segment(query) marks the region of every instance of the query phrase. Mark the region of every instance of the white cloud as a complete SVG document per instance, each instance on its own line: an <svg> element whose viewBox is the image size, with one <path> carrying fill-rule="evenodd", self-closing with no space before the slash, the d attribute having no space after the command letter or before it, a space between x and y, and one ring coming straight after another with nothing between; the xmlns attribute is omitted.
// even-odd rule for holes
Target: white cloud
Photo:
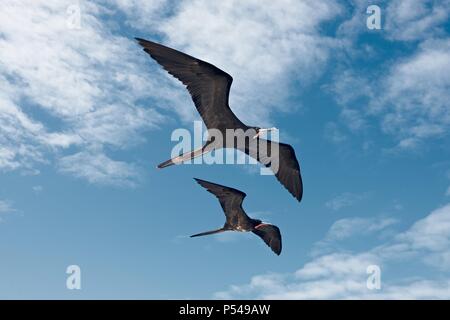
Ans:
<svg viewBox="0 0 450 320"><path fill-rule="evenodd" d="M144 139L143 136L137 133L151 127L162 119L160 115L155 111L132 106L112 104L88 113L83 117L83 121L77 121L74 125L77 132L85 141L89 141L93 143L97 143L126 148Z"/></svg>
<svg viewBox="0 0 450 320"><path fill-rule="evenodd" d="M344 134L337 124L334 122L329 122L325 125L324 132L324 136L325 138L333 143L338 144L343 142L347 140L348 138L346 134Z"/></svg>
<svg viewBox="0 0 450 320"><path fill-rule="evenodd" d="M418 280L414 280L402 285L393 285L387 288L386 289L381 297L376 294L368 295L367 298L370 299L401 299L406 300L421 299L425 300L436 299L446 299L446 300L450 298L450 281L445 279L441 281Z"/></svg>
<svg viewBox="0 0 450 320"><path fill-rule="evenodd" d="M416 222L408 231L398 235L396 239L397 242L406 245L401 251L404 253L410 253L419 254L424 258L425 262L438 268L442 268L448 270L450 269L450 204L434 211L425 218Z"/></svg>
<svg viewBox="0 0 450 320"><path fill-rule="evenodd" d="M389 229L398 222L396 219L387 217L366 218L358 217L354 217L350 218L346 218L340 219L333 223L329 230L324 238L316 243L313 248L311 254L315 256L334 251L342 247L341 242L343 240L358 237L366 237L376 235L378 239L385 237L390 231Z"/></svg>
<svg viewBox="0 0 450 320"><path fill-rule="evenodd" d="M382 19L382 30L368 30L365 24L367 16L366 9L372 2L365 0L354 0L350 2L354 10L352 15L339 26L337 36L350 45L344 48L353 61L363 58L369 65L380 55L372 54L377 51L382 55L384 50L369 44L370 50L365 50L366 46L358 41L357 36L364 33L375 33L390 41L415 41L417 45L416 52L409 56L398 57L381 65L376 61L377 70L362 71L348 69L338 70L331 86L329 86L337 102L341 105L340 120L349 130L367 138L365 129L374 129L367 125L379 121L378 129L394 137L398 149L414 149L427 139L445 137L449 131L450 123L449 106L450 96L448 88L450 83L450 41L445 27L450 11L450 0L441 1L429 0L425 1L403 0L384 1L380 3ZM349 58L345 56L341 62Z"/></svg>
<svg viewBox="0 0 450 320"><path fill-rule="evenodd" d="M339 26L337 30L337 35L344 38L351 38L358 35L363 32L367 31L366 20L367 19L366 10L369 4L369 2L365 0L352 0L351 4L353 8L353 12L351 12L350 18L343 21Z"/></svg>
<svg viewBox="0 0 450 320"><path fill-rule="evenodd" d="M40 185L36 185L32 187L32 189L35 193L39 193L43 191L44 188Z"/></svg>
<svg viewBox="0 0 450 320"><path fill-rule="evenodd" d="M367 78L363 75L359 75L354 72L350 69L339 70L338 75L333 78L332 85L328 85L323 88L332 91L335 95L335 99L340 105L347 106L351 104L361 98L374 98L376 91Z"/></svg>
<svg viewBox="0 0 450 320"><path fill-rule="evenodd" d="M381 131L395 137L398 149L415 149L424 141L430 138L438 138L447 135L450 122L448 102L450 97L448 88L450 81L450 63L448 34L443 26L447 22L450 9L450 1L427 1L397 0L381 3L382 31L369 31L365 25L367 16L366 9L372 2L365 0L353 0L352 4L354 11L350 19L344 21L338 29L337 35L350 45L345 49L353 59L365 58L368 63L372 63L370 59L376 49L372 45L367 53L366 47L356 41L356 36L366 32L376 32L390 41L421 41L415 54L408 57L397 58L395 62L389 62L377 71L364 74L354 70L338 70L338 76L333 79L333 84L328 87L333 93L337 102L341 105L340 120L351 132L366 133L361 131L367 129L370 118L374 118L379 121Z"/></svg>
<svg viewBox="0 0 450 320"><path fill-rule="evenodd" d="M85 179L90 183L103 185L126 186L135 186L135 182L139 177L138 170L128 163L121 161L116 161L106 157L103 153L95 151L84 151L75 154L63 157L59 161L59 170L64 173L68 173L76 177Z"/></svg>
<svg viewBox="0 0 450 320"><path fill-rule="evenodd" d="M3 221L2 214L10 213L16 211L16 210L12 205L10 201L2 200L0 200L0 222L2 222Z"/></svg>
<svg viewBox="0 0 450 320"><path fill-rule="evenodd" d="M0 213L5 213L15 211L10 202L9 201L1 200L0 201Z"/></svg>
<svg viewBox="0 0 450 320"><path fill-rule="evenodd" d="M341 219L335 222L330 228L327 234L325 239L328 241L333 241L340 240L356 235L361 235L368 234L380 231L396 223L397 220L390 218L365 218L356 217L352 218L347 218Z"/></svg>
<svg viewBox="0 0 450 320"><path fill-rule="evenodd" d="M386 19L385 28L388 38L395 40L401 40L405 41L426 39L430 37L434 37L440 34L443 34L442 25L447 22L450 10L450 2L446 0L428 0L424 1L406 0L394 0L388 2L386 10Z"/></svg>
<svg viewBox="0 0 450 320"><path fill-rule="evenodd" d="M450 110L449 106L450 94L448 88L450 84L450 39L428 41L421 45L419 52L413 56L394 65L389 74L384 80L383 93L372 106L372 112L383 112L383 118L382 127L385 132L395 134L400 137L400 143L404 142L408 147L408 141L416 142L427 138L445 135L450 127Z"/></svg>
<svg viewBox="0 0 450 320"><path fill-rule="evenodd" d="M351 294L359 294L362 292L369 292L366 286L366 280L367 276L366 271L367 266L378 263L378 261L374 255L368 254L363 254L355 255L343 253L337 253L320 257L306 264L301 268L292 274L275 274L259 275L252 277L249 284L239 286L237 285L232 286L228 291L219 292L214 295L214 298L223 299L336 299L345 299Z"/></svg>
<svg viewBox="0 0 450 320"><path fill-rule="evenodd" d="M248 284L231 286L228 290L216 293L214 297L231 299L242 298L273 299L450 299L449 261L450 241L450 203L430 213L423 219L417 221L411 228L397 235L392 239L371 249L357 253L345 252L335 252L315 257L293 273L281 274L274 273L254 276ZM385 275L389 272L391 265L398 261L405 263L411 262L411 258L417 258L430 268L429 277L425 279L423 275L398 277L394 280ZM381 290L369 290L366 285L368 276L366 272L369 265L379 265L382 272L381 281Z"/></svg>
<svg viewBox="0 0 450 320"><path fill-rule="evenodd" d="M345 192L343 193L338 195L333 198L325 203L325 206L330 209L334 211L337 211L343 208L352 206L353 205L362 200L368 197L368 193L356 194L357 193Z"/></svg>
<svg viewBox="0 0 450 320"><path fill-rule="evenodd" d="M353 11L350 18L341 23L337 33L339 37L346 38L353 38L364 33L377 33L389 40L396 41L414 41L427 39L431 37L437 37L445 34L444 25L447 22L450 10L450 1L446 0L427 0L423 1L407 0L396 0L382 1L378 3L368 0L350 0ZM368 7L374 4L380 5L381 11L382 30L369 30L366 25L368 15L366 11Z"/></svg>
<svg viewBox="0 0 450 320"><path fill-rule="evenodd" d="M93 146L103 146L102 157L106 160L107 147L124 148L143 139L142 133L155 127L163 119L158 113L143 103L157 85L158 80L142 67L145 60L134 40L117 35L108 23L108 15L112 13L101 5L90 2L56 1L3 1L0 16L0 82L2 89L0 96L0 170L36 170L36 164L53 162L53 157L66 157L63 163L68 164L67 149L78 151L74 156L79 157ZM67 8L80 3L81 17L80 28L68 28L71 11ZM66 167L64 172L76 172ZM117 163L108 158L108 163ZM125 162L120 167L128 166Z"/></svg>
<svg viewBox="0 0 450 320"><path fill-rule="evenodd" d="M110 6L114 10L116 8L126 13L128 19L125 20L125 23L134 28L141 28L147 30L157 28L161 20L167 13L169 6L176 6L175 2L167 0L153 0L149 1L133 0L117 0L115 1L102 1L106 6Z"/></svg>
<svg viewBox="0 0 450 320"><path fill-rule="evenodd" d="M342 119L342 121L346 123L347 127L352 131L356 132L365 128L367 124L365 119L362 114L358 109L344 108L343 109L340 115Z"/></svg>
<svg viewBox="0 0 450 320"><path fill-rule="evenodd" d="M361 132L368 120L376 119L382 132L393 137L401 149L413 149L427 139L447 136L450 128L450 92L448 88L450 84L450 39L443 39L426 41L420 45L416 53L406 58L398 59L389 67L386 73L375 76L360 75L348 70L336 77L333 81L333 85L329 88L335 96L337 102L342 106L341 115L341 120L352 132Z"/></svg>
<svg viewBox="0 0 450 320"><path fill-rule="evenodd" d="M80 142L80 138L74 134L68 134L63 132L57 133L49 133L42 124L33 120L18 107L9 100L4 98L0 95L0 142L2 146L0 148L0 169L7 170L12 170L20 167L31 169L35 162L45 162L41 147L43 145L49 148L62 147L66 147L72 144L76 144Z"/></svg>

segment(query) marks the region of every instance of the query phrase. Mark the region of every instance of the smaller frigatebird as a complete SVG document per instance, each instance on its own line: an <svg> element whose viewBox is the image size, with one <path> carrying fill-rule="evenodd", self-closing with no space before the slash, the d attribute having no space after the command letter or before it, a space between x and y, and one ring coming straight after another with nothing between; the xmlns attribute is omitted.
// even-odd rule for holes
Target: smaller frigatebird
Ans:
<svg viewBox="0 0 450 320"><path fill-rule="evenodd" d="M261 220L249 218L242 207L243 198L247 197L245 193L236 189L195 178L194 178L199 184L213 194L218 198L226 217L226 222L222 228L193 235L190 237L204 236L229 231L252 232L261 237L268 246L278 255L280 255L282 247L281 233L278 227L261 221Z"/></svg>

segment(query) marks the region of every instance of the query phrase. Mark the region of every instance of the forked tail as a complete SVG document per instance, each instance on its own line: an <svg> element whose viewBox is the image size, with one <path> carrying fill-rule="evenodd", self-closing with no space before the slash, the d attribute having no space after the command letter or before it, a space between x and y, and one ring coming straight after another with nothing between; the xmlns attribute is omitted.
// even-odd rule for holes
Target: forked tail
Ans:
<svg viewBox="0 0 450 320"><path fill-rule="evenodd" d="M179 164L188 160L193 159L205 153L209 152L212 148L208 148L208 144L198 149L186 153L168 160L163 162L156 167L161 168L159 169L164 168L175 164Z"/></svg>
<svg viewBox="0 0 450 320"><path fill-rule="evenodd" d="M192 237L190 238L195 237L209 235L219 233L226 231L224 228L220 228L220 229L204 232L189 236Z"/></svg>

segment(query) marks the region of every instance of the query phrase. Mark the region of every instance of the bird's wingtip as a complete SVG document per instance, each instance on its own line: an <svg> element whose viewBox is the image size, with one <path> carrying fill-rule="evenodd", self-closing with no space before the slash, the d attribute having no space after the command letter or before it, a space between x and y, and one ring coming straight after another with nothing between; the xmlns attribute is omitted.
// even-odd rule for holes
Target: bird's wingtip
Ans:
<svg viewBox="0 0 450 320"><path fill-rule="evenodd" d="M280 248L273 248L272 251L278 256L280 256L282 251L282 250L281 246Z"/></svg>
<svg viewBox="0 0 450 320"><path fill-rule="evenodd" d="M301 181L300 182L300 186L298 187L294 187L293 189L289 188L286 185L285 187L298 202L302 202L301 201L303 197L303 185Z"/></svg>
<svg viewBox="0 0 450 320"><path fill-rule="evenodd" d="M144 46L145 46L145 44L149 42L149 41L142 38L136 37L133 38L137 41L139 45Z"/></svg>
<svg viewBox="0 0 450 320"><path fill-rule="evenodd" d="M193 179L199 184L201 185L204 181L205 182L207 181L197 178L194 177Z"/></svg>

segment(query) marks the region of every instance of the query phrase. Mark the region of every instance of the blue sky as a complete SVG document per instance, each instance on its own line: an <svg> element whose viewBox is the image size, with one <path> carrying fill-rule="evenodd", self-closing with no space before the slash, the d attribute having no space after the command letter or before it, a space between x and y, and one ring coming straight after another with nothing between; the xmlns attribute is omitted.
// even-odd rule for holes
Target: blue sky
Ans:
<svg viewBox="0 0 450 320"><path fill-rule="evenodd" d="M450 298L450 107L449 1L261 1L132 1L5 1L0 14L0 298L123 299L226 298L380 298ZM169 137L176 128L193 129L193 121L199 118L186 90L137 47L134 36L156 40L214 64L234 76L229 105L249 125L279 127L281 141L292 144L300 161L305 191L300 205L272 176L261 176L251 165L183 165L156 171L155 166L168 158L175 143ZM283 252L278 258L253 234L228 234L192 239L188 235L221 226L224 217L217 200L194 182L193 176L246 191L244 206L248 214L280 226L283 237ZM381 6L382 30L368 30L366 8L372 3ZM367 265L380 265L382 283L380 291L366 288ZM80 265L82 290L66 289L66 267Z"/></svg>

